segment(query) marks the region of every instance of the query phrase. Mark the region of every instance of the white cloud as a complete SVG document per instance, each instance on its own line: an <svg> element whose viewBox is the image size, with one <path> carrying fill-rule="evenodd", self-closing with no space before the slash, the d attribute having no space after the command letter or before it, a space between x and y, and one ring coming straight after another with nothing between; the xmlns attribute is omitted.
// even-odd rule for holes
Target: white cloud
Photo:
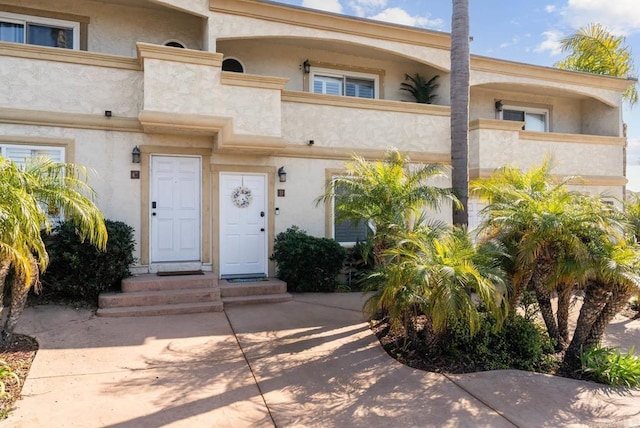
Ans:
<svg viewBox="0 0 640 428"><path fill-rule="evenodd" d="M403 9L396 7L388 8L373 16L368 17L371 19L378 20L403 25L419 27L435 28L439 28L443 26L443 20L438 18L434 19L431 19L427 16L413 16Z"/></svg>
<svg viewBox="0 0 640 428"><path fill-rule="evenodd" d="M343 13L343 8L339 0L302 0L302 6L304 7L316 9L325 11L330 12L339 13Z"/></svg>
<svg viewBox="0 0 640 428"><path fill-rule="evenodd" d="M388 0L353 0L349 2L349 6L353 11L356 16L361 17L365 17L382 9L386 6Z"/></svg>
<svg viewBox="0 0 640 428"><path fill-rule="evenodd" d="M555 30L550 30L542 33L543 38L544 36L544 41L538 45L534 51L539 53L549 51L551 55L558 55L562 52L561 49L561 40L564 35L560 32Z"/></svg>
<svg viewBox="0 0 640 428"><path fill-rule="evenodd" d="M577 28L584 26L592 22L597 22L603 24L613 32L617 34L626 35L640 31L640 7L638 7L638 0L569 0L566 8L561 12L565 19L572 27Z"/></svg>
<svg viewBox="0 0 640 428"><path fill-rule="evenodd" d="M548 13L552 13L557 10L555 5L548 5L546 6L545 7L545 11Z"/></svg>

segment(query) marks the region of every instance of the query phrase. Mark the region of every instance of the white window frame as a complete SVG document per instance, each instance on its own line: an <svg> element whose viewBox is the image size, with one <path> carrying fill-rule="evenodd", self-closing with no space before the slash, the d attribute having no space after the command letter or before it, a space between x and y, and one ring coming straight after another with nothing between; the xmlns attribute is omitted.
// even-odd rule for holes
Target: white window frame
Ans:
<svg viewBox="0 0 640 428"><path fill-rule="evenodd" d="M525 115L525 131L526 129L526 116L528 113L532 114L543 115L545 123L545 128L544 132L549 132L550 127L549 120L550 115L549 113L549 109L543 108L539 108L523 106L515 105L507 105L505 104L500 112L500 119L504 121L503 116L504 110L522 111ZM539 131L532 131L535 132L541 132Z"/></svg>
<svg viewBox="0 0 640 428"><path fill-rule="evenodd" d="M352 71L346 71L334 69L315 67L311 67L308 82L308 91L314 94L314 83L316 75L329 77L333 78L342 79L343 83L342 90L342 95L338 96L346 96L346 87L345 85L346 79L351 78L362 80L369 80L374 82L374 94L373 98L350 97L350 98L367 99L379 99L380 91L380 76L376 74L372 74Z"/></svg>
<svg viewBox="0 0 640 428"><path fill-rule="evenodd" d="M65 162L66 156L66 152L65 147L61 146L49 145L42 145L44 146L26 144L14 143L6 143L2 142L4 143L0 143L0 154L4 159L9 159L6 155L7 149L15 148L23 150L31 150L54 151L58 151L60 154L60 162Z"/></svg>
<svg viewBox="0 0 640 428"><path fill-rule="evenodd" d="M0 11L0 21L8 22L16 24L22 24L24 27L24 40L23 44L27 44L27 36L26 32L28 23L45 26L68 28L73 30L73 43L72 50L78 50L80 46L80 24L79 22L34 16L18 14ZM35 46L40 46L33 44L29 44Z"/></svg>

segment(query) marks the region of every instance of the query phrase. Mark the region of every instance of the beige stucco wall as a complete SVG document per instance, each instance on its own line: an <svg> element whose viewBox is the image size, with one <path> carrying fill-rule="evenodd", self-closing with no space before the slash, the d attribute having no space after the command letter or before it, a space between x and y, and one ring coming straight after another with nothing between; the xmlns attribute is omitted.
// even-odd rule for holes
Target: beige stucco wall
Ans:
<svg viewBox="0 0 640 428"><path fill-rule="evenodd" d="M581 133L585 134L609 136L610 135L622 135L621 124L621 109L612 107L605 106L595 100L588 99L582 101L580 112L582 120L581 123Z"/></svg>
<svg viewBox="0 0 640 428"><path fill-rule="evenodd" d="M209 41L211 49L215 48L217 39L224 39L264 37L290 37L344 41L390 52L409 58L415 59L434 66L442 70L448 70L450 61L449 51L445 50L387 40L368 38L354 34L340 33L319 29L263 20L242 16L216 13L212 13L209 22Z"/></svg>
<svg viewBox="0 0 640 428"><path fill-rule="evenodd" d="M53 6L50 0L2 0L2 3L12 5L29 8L63 12L86 16L90 18L88 33L88 50L91 51L132 57L136 55L136 42L145 42L157 44L161 44L170 39L176 39L186 44L188 48L197 49L202 49L205 38L202 18L181 12L173 8L163 7L147 8L128 6L120 3L116 4L111 4L104 2L80 0L57 0Z"/></svg>
<svg viewBox="0 0 640 428"><path fill-rule="evenodd" d="M206 115L225 118L233 118L233 133L277 137L281 135L281 91L276 89L252 88L220 84L221 69L217 67L152 59L145 59L144 90L144 109L148 110L183 114Z"/></svg>
<svg viewBox="0 0 640 428"><path fill-rule="evenodd" d="M389 53L385 55L388 59L379 59L366 56L367 51L373 52L365 47L344 43L341 48L351 50L353 54L340 53L327 49L316 49L304 47L304 40L299 41L296 45L289 43L279 43L273 40L255 39L245 40L225 40L217 42L217 51L228 57L234 57L243 63L246 73L269 76L285 77L289 79L285 89L295 91L309 91L308 84L301 69L301 64L308 58L312 63L319 62L327 64L327 68L334 68L340 70L341 66L354 67L356 71L368 72L374 74L379 70L385 72L380 82L384 100L413 101L408 92L400 90L401 83L405 81L405 74L413 75L417 73L428 79L439 74L441 85L437 92L438 96L433 104L449 105L449 83L448 74L423 64Z"/></svg>
<svg viewBox="0 0 640 428"><path fill-rule="evenodd" d="M302 144L309 140L314 140L317 147L385 149L392 146L405 151L423 151L437 153L448 153L450 145L450 120L448 116L383 111L310 104L283 102L282 107L283 116L282 120L283 138L293 144Z"/></svg>
<svg viewBox="0 0 640 428"><path fill-rule="evenodd" d="M512 165L522 169L527 169L533 165L540 164L545 157L553 158L554 173L566 175L603 176L621 177L623 163L621 146L542 141L519 139L519 132L488 130L473 130L470 140L477 158L470 159L470 168L492 169L507 165Z"/></svg>
<svg viewBox="0 0 640 428"><path fill-rule="evenodd" d="M50 61L36 61L28 59L5 57L0 57L0 95L0 107L35 110L48 110L56 112L66 112L100 114L107 110L111 110L115 116L137 117L142 105L142 96L143 76L142 72L85 65L72 64Z"/></svg>

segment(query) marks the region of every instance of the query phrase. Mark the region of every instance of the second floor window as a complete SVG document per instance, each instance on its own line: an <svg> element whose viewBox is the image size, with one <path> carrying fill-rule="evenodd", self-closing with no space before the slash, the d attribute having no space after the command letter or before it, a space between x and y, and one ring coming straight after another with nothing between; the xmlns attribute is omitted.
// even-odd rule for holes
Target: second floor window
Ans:
<svg viewBox="0 0 640 428"><path fill-rule="evenodd" d="M0 41L29 44L43 46L55 47L69 49L79 49L79 23L75 22L41 17L35 17L4 12L0 12Z"/></svg>
<svg viewBox="0 0 640 428"><path fill-rule="evenodd" d="M378 99L378 76L361 73L347 73L343 74L337 70L321 69L317 68L311 70L310 87L310 91L319 94L334 95L374 99Z"/></svg>
<svg viewBox="0 0 640 428"><path fill-rule="evenodd" d="M519 107L507 106L505 105L502 112L502 120L508 120L525 122L524 129L528 131L546 132L549 131L548 116L549 118L549 111L545 109Z"/></svg>

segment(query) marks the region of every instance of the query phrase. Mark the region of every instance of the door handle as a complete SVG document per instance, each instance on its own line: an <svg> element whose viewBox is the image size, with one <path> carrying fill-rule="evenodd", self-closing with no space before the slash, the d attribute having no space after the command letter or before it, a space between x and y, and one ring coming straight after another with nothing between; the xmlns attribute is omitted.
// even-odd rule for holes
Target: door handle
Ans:
<svg viewBox="0 0 640 428"><path fill-rule="evenodd" d="M260 212L260 217L264 217L265 216L265 212L263 211Z"/></svg>
<svg viewBox="0 0 640 428"><path fill-rule="evenodd" d="M153 201L152 204L152 209L156 209L156 201Z"/></svg>
<svg viewBox="0 0 640 428"><path fill-rule="evenodd" d="M263 228L261 228L260 231L263 232L266 230Z"/></svg>
<svg viewBox="0 0 640 428"><path fill-rule="evenodd" d="M156 213L154 212L153 211L152 216L156 216Z"/></svg>

